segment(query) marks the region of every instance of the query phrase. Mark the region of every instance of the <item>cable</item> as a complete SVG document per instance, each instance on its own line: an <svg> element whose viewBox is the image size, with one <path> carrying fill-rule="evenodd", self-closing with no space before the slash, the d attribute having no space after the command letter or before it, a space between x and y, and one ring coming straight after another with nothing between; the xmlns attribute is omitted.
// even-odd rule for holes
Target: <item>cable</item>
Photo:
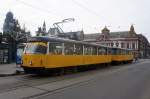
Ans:
<svg viewBox="0 0 150 99"><path fill-rule="evenodd" d="M104 21L105 19L105 23L110 23L108 19L107 19L103 16L96 12L90 9L81 3L79 2L76 1L78 0L70 0L74 3L72 4L75 4L81 8L85 10L89 13L95 16L98 20L102 20L102 17ZM100 23L99 21L98 23ZM86 4L86 3L85 2L85 4ZM91 27L91 26L90 25L90 27Z"/></svg>
<svg viewBox="0 0 150 99"><path fill-rule="evenodd" d="M100 18L102 16L100 15L96 12L92 10L80 3L75 0L72 0L76 5L84 9L88 12L95 15L96 17Z"/></svg>
<svg viewBox="0 0 150 99"><path fill-rule="evenodd" d="M57 16L59 15L55 13L51 11L44 9L41 8L30 4L25 2L21 0L16 0L16 1L21 3L26 6L30 7L37 10L37 9L43 12L44 11L46 13L52 15L53 13L53 15ZM58 16L60 17L64 17L60 15ZM51 13L51 14L50 14L50 13Z"/></svg>

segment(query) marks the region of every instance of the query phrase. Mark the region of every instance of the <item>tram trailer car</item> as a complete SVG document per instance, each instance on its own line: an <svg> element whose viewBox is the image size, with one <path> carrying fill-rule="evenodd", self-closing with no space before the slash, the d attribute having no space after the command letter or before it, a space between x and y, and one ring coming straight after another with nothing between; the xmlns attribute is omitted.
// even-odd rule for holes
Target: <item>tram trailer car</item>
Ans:
<svg viewBox="0 0 150 99"><path fill-rule="evenodd" d="M132 51L133 50L121 48L112 48L112 54L111 58L112 56L111 60L113 64L124 63L131 63L133 61L134 57Z"/></svg>
<svg viewBox="0 0 150 99"><path fill-rule="evenodd" d="M112 62L130 62L133 60L133 56L130 50L114 48L104 46L96 44L92 44L85 42L59 38L53 37L32 37L28 42L25 48L24 53L22 59L22 66L26 73L38 73L49 70L69 68L80 67L84 68L85 66L89 65L91 66L97 64L108 64Z"/></svg>

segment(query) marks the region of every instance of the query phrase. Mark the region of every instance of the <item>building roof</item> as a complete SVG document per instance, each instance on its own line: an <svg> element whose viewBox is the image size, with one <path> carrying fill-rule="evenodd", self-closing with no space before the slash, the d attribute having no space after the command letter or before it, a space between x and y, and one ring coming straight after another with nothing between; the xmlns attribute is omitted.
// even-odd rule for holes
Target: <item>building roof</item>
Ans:
<svg viewBox="0 0 150 99"><path fill-rule="evenodd" d="M97 33L89 34L85 34L84 38L85 37L84 39L86 40L89 39L96 39L97 40L103 38L107 39L112 38L112 39L115 38L132 38L137 37L137 35L135 31L134 32L134 27L132 24L129 31L122 31L114 32L110 32L110 30L105 26L103 30L102 28L102 33Z"/></svg>
<svg viewBox="0 0 150 99"><path fill-rule="evenodd" d="M136 37L136 34L131 34L130 31L119 31L117 32L110 32L109 34L109 38L125 38ZM99 35L102 35L102 33L94 33L92 34L86 34L84 35L84 39L97 39L101 36Z"/></svg>
<svg viewBox="0 0 150 99"><path fill-rule="evenodd" d="M136 35L140 38L140 40L144 41L148 43L149 43L148 39L143 35L141 34Z"/></svg>
<svg viewBox="0 0 150 99"><path fill-rule="evenodd" d="M110 32L110 38L125 38L130 37L129 31L121 31L117 32Z"/></svg>
<svg viewBox="0 0 150 99"><path fill-rule="evenodd" d="M84 34L84 39L97 39L100 35L100 33L95 33L91 34Z"/></svg>

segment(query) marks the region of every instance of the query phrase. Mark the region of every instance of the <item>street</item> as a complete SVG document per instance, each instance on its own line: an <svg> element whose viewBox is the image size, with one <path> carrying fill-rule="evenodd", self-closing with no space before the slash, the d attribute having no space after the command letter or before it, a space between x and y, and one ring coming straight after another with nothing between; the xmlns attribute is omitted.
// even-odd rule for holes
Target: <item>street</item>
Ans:
<svg viewBox="0 0 150 99"><path fill-rule="evenodd" d="M116 66L114 66L107 68L96 70L89 71L66 75L59 76L45 77L41 77L33 75L22 75L5 77L1 77L0 80L0 98L5 99L18 99L22 98L31 99L150 99L150 69L149 64L150 66L150 60L148 59L146 60L131 64Z"/></svg>

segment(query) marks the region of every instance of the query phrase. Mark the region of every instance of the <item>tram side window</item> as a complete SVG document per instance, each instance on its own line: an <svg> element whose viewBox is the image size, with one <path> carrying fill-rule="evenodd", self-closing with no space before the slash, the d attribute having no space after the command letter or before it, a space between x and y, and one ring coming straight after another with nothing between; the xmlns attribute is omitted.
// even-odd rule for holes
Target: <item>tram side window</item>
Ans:
<svg viewBox="0 0 150 99"><path fill-rule="evenodd" d="M126 52L126 50L122 50L122 55L126 55L127 50Z"/></svg>
<svg viewBox="0 0 150 99"><path fill-rule="evenodd" d="M122 54L123 52L123 55L126 55L127 51L125 50L123 50Z"/></svg>
<svg viewBox="0 0 150 99"><path fill-rule="evenodd" d="M107 49L107 55L112 55L113 54L112 50L114 49L108 48Z"/></svg>
<svg viewBox="0 0 150 99"><path fill-rule="evenodd" d="M128 50L127 49L126 53L128 56L130 54Z"/></svg>
<svg viewBox="0 0 150 99"><path fill-rule="evenodd" d="M116 55L116 49L112 49L112 55Z"/></svg>
<svg viewBox="0 0 150 99"><path fill-rule="evenodd" d="M123 50L119 49L119 54L122 55L123 54Z"/></svg>
<svg viewBox="0 0 150 99"><path fill-rule="evenodd" d="M132 55L133 54L132 51L129 51L129 55Z"/></svg>
<svg viewBox="0 0 150 99"><path fill-rule="evenodd" d="M121 49L119 49L119 51L120 55L124 55L125 50Z"/></svg>
<svg viewBox="0 0 150 99"><path fill-rule="evenodd" d="M83 53L83 46L78 44L75 45L74 54L78 55L82 55Z"/></svg>
<svg viewBox="0 0 150 99"><path fill-rule="evenodd" d="M87 55L92 55L92 47L90 46L84 46L84 54Z"/></svg>
<svg viewBox="0 0 150 99"><path fill-rule="evenodd" d="M130 54L128 55L132 55L133 54L132 51L127 52Z"/></svg>
<svg viewBox="0 0 150 99"><path fill-rule="evenodd" d="M97 55L97 47L92 47L92 55Z"/></svg>
<svg viewBox="0 0 150 99"><path fill-rule="evenodd" d="M64 51L65 55L73 55L74 53L74 44L72 43L65 43L64 46Z"/></svg>
<svg viewBox="0 0 150 99"><path fill-rule="evenodd" d="M102 47L99 47L98 50L98 55L105 55L106 53L106 49Z"/></svg>
<svg viewBox="0 0 150 99"><path fill-rule="evenodd" d="M117 55L120 55L121 54L121 50L119 49L117 49Z"/></svg>
<svg viewBox="0 0 150 99"><path fill-rule="evenodd" d="M130 56L131 55L134 53L131 51L128 52Z"/></svg>
<svg viewBox="0 0 150 99"><path fill-rule="evenodd" d="M128 55L128 51L126 50L125 49L123 55Z"/></svg>
<svg viewBox="0 0 150 99"><path fill-rule="evenodd" d="M126 50L122 50L122 55L126 55L127 50L126 52Z"/></svg>
<svg viewBox="0 0 150 99"><path fill-rule="evenodd" d="M60 42L50 42L49 47L49 53L51 54L58 55L62 54L62 48L63 50L62 43Z"/></svg>
<svg viewBox="0 0 150 99"><path fill-rule="evenodd" d="M119 50L121 51L121 55L125 55L126 51L127 50Z"/></svg>
<svg viewBox="0 0 150 99"><path fill-rule="evenodd" d="M119 54L119 49L115 48L114 51L114 55L119 55L120 53Z"/></svg>

